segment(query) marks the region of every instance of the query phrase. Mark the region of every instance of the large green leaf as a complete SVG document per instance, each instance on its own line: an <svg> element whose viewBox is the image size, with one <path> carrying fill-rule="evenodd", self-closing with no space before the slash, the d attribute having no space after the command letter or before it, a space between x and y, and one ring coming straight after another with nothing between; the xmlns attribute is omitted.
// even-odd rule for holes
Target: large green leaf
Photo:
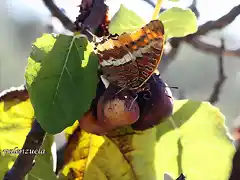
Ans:
<svg viewBox="0 0 240 180"><path fill-rule="evenodd" d="M128 127L115 130L109 133L105 136L99 136L87 133L78 128L76 124L72 128L65 130L68 135L72 133L67 146L65 156L65 165L61 173L61 179L67 179L67 177L73 177L85 180L103 180L107 179L116 180L120 179L125 180L133 179L140 180L152 179L163 180L165 172L175 179L182 173L190 180L227 180L231 169L232 158L235 152L235 148L231 140L227 135L227 131L224 122L224 117L218 109L207 102L202 102L187 100L176 100L174 104L174 110L173 115L164 122L150 129L143 131L135 131Z"/></svg>
<svg viewBox="0 0 240 180"><path fill-rule="evenodd" d="M145 21L134 12L128 9L123 5L121 5L120 8L113 17L109 25L109 31L111 34L115 34L115 33L119 34L131 32L140 28L147 23Z"/></svg>
<svg viewBox="0 0 240 180"><path fill-rule="evenodd" d="M187 35L195 33L197 30L197 19L194 13L189 9L182 9L177 7L173 7L165 11L160 14L159 19L160 20L163 22L165 31L166 38L179 37L183 37Z"/></svg>
<svg viewBox="0 0 240 180"><path fill-rule="evenodd" d="M17 150L21 149L25 141L27 135L31 128L32 123L34 119L34 111L30 102L29 98L27 98L27 90L22 90L20 91L16 91L8 92L7 97L0 99L0 168L0 179L3 179L4 174L11 168L18 154L10 154L8 150ZM28 180L47 180L51 179L52 180L57 179L53 171L53 162L52 158L51 147L53 140L53 135L47 135L40 150L41 154L36 155L36 162L33 168L30 172L28 176Z"/></svg>
<svg viewBox="0 0 240 180"><path fill-rule="evenodd" d="M235 152L235 149L232 141L227 134L228 132L224 123L225 117L218 109L207 102L202 102L187 100L176 100L174 106L174 114L165 122L157 126L156 138L157 142L155 152L155 166L160 176L165 172L169 173L176 179L181 172L189 179L200 180L224 180L228 179L229 174L231 171L232 158Z"/></svg>
<svg viewBox="0 0 240 180"><path fill-rule="evenodd" d="M75 36L59 35L55 37L51 35L44 35L34 43L32 55L28 58L28 64L25 75L28 89L35 113L37 119L45 131L52 133L56 133L60 132L65 128L71 125L87 111L94 96L98 80L97 73L98 62L97 57L92 51L94 51L90 43L84 37Z"/></svg>

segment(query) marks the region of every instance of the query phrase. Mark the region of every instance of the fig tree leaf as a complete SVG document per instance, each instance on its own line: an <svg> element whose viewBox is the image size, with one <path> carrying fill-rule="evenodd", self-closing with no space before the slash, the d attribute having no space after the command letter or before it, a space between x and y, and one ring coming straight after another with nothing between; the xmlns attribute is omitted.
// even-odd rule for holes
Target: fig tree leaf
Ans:
<svg viewBox="0 0 240 180"><path fill-rule="evenodd" d="M121 5L120 8L112 18L110 23L109 26L109 32L112 34L119 34L119 35L125 32L126 33L128 33L138 29L147 23L143 20L143 19L134 12L128 9L123 5Z"/></svg>
<svg viewBox="0 0 240 180"><path fill-rule="evenodd" d="M32 123L34 119L34 113L33 108L28 97L27 91L22 86L17 88L11 88L10 91L6 90L7 93L0 93L0 155L0 179L2 179L5 174L12 166L18 154L10 154L8 150L20 150L24 143L27 135L31 128ZM41 179L46 180L50 179L54 180L56 177L53 171L53 163L52 159L51 148L53 137L52 135L47 135L40 150L41 154L36 155L36 162L33 168L29 173L28 180L34 180Z"/></svg>
<svg viewBox="0 0 240 180"><path fill-rule="evenodd" d="M189 179L199 180L204 176L204 180L209 180L216 179L223 180L227 179L231 171L232 158L235 152L235 149L232 141L227 134L228 132L225 125L225 118L219 109L206 102L201 102L189 100L177 100L174 104L174 114L165 122L157 126L157 131L156 138L158 143L155 148L157 149L156 157L159 161L155 161L155 164L158 169L157 173L162 174L167 171L175 179L182 173ZM168 162L166 163L160 163L160 158L162 162ZM218 150L220 146L222 150Z"/></svg>
<svg viewBox="0 0 240 180"><path fill-rule="evenodd" d="M150 129L143 131L135 131L130 127L120 128L110 132L105 137L87 133L82 130L75 123L73 127L67 129L66 133L69 137L65 155L65 165L61 172L61 179L68 179L66 178L89 180L93 179L100 180L110 179L115 180L119 179L126 180L134 179L141 180L151 179L162 180L166 173L174 179L178 178L182 172L187 179L202 180L203 176L205 180L227 180L231 169L232 158L235 152L235 149L231 139L227 135L227 130L224 124L224 117L218 109L207 102L201 102L189 100L176 100L174 104L174 112L172 116L162 123ZM69 136L72 131L73 133Z"/></svg>
<svg viewBox="0 0 240 180"><path fill-rule="evenodd" d="M30 98L34 108L36 118L44 130L49 133L54 134L60 132L67 127L70 126L87 111L95 94L98 78L97 74L98 62L97 56L93 53L93 49L90 43L89 43L85 37L61 35L54 36L47 34L45 34L36 41L33 45L33 51L28 60L28 64L25 75Z"/></svg>
<svg viewBox="0 0 240 180"><path fill-rule="evenodd" d="M184 9L176 7L174 7L165 11L160 14L159 19L160 20L162 21L164 25L165 33L166 38L179 37L183 37L196 32L198 27L197 23L197 19L194 13L189 9Z"/></svg>

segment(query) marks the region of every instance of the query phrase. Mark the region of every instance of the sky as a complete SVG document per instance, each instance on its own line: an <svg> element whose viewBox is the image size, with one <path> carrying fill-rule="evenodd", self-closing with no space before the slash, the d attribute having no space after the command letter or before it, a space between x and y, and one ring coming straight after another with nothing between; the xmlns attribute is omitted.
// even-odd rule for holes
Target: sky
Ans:
<svg viewBox="0 0 240 180"><path fill-rule="evenodd" d="M41 0L8 0L7 3L9 7L9 14L17 18L21 18L17 15L21 12L22 19L26 19L31 18L34 16L41 16L43 18L49 15L48 11L45 7ZM229 0L226 4L226 0L197 0L197 7L199 8L201 15L200 21L205 21L209 19L215 19L229 11L233 6L238 4L240 0ZM120 4L125 4L129 8L133 10L142 16L147 18L151 17L152 7L143 2L139 0L107 0L111 6L110 13L116 12ZM76 6L79 4L80 0L55 0L56 4L66 9L68 14L71 19L75 19L77 12L78 14L78 9ZM179 0L179 2L171 2L168 0L164 0L163 7L167 7L176 6L185 7L191 4L192 0ZM151 1L155 2L158 0L153 0ZM29 15L31 11L31 17Z"/></svg>

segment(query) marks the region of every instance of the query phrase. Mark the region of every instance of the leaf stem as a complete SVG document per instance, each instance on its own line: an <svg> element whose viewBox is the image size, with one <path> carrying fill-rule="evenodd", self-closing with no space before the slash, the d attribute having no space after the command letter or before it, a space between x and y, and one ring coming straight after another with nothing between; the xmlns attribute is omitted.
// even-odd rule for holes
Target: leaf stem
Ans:
<svg viewBox="0 0 240 180"><path fill-rule="evenodd" d="M156 19L157 18L161 8L163 1L164 0L157 0L157 3L155 7L154 12L152 16L152 20Z"/></svg>

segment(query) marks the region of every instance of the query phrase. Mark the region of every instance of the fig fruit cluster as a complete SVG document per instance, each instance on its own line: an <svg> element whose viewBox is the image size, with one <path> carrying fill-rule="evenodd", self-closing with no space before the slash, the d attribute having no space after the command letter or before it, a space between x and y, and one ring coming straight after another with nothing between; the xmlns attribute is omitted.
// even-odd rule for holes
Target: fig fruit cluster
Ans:
<svg viewBox="0 0 240 180"><path fill-rule="evenodd" d="M133 129L138 130L145 130L153 127L158 124L166 118L172 115L173 105L173 98L170 90L166 85L161 79L160 77L155 74L146 82L149 89L148 91L142 91L138 93L135 93L131 91L120 88L111 84L106 89L102 81L99 82L95 98L92 102L90 109L79 122L81 128L87 132L99 135L103 135L112 130L127 125L131 125Z"/></svg>

